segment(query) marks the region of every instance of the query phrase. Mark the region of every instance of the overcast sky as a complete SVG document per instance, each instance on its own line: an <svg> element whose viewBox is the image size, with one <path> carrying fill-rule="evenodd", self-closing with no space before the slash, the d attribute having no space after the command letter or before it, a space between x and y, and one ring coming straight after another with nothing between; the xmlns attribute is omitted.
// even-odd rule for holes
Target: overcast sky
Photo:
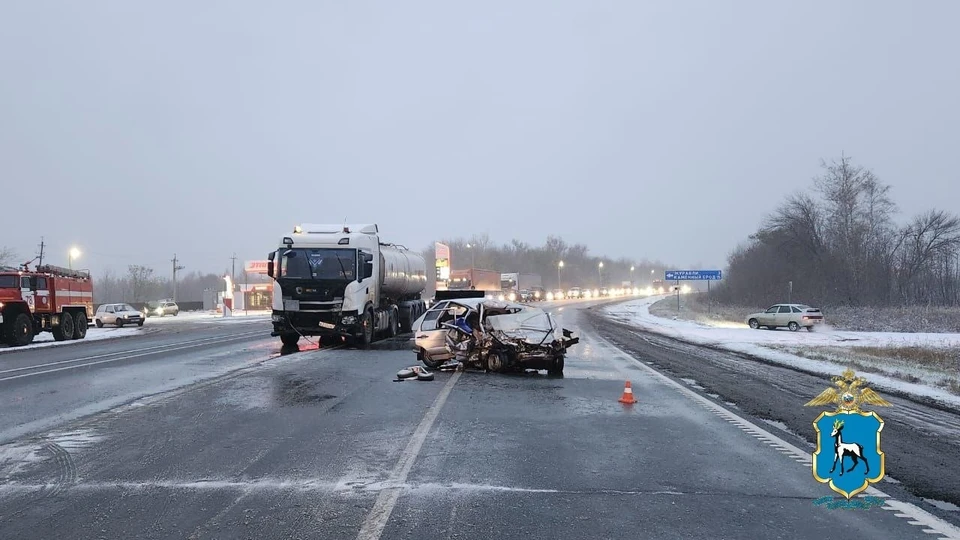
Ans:
<svg viewBox="0 0 960 540"><path fill-rule="evenodd" d="M0 241L29 259L43 235L49 247L48 262L66 264L66 249L75 243L84 253L80 267L123 270L128 263L148 264L165 274L175 251L188 270L223 271L235 251L240 259L262 258L298 222L378 222L384 239L420 249L437 239L486 232L498 243L515 238L539 244L551 233L589 246L593 254L658 258L682 265L721 266L728 254L788 192L809 184L820 159L848 154L894 187L893 195L906 215L934 206L960 212L960 66L960 1L672 1L335 2L7 1L0 3Z"/></svg>

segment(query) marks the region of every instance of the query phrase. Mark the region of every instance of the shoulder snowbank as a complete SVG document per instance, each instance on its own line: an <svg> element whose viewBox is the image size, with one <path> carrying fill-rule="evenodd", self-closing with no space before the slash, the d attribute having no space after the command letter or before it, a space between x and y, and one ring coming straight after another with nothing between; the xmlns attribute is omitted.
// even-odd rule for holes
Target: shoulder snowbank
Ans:
<svg viewBox="0 0 960 540"><path fill-rule="evenodd" d="M676 320L656 316L650 313L650 306L665 297L655 296L622 303L603 309L609 317L645 330L692 343L753 355L775 363L829 376L839 375L847 366L842 363L806 358L774 348L835 347L912 347L946 348L960 347L960 334L832 331L829 327L813 332L753 330L745 325L727 324L716 326L685 320ZM912 383L876 373L865 374L872 386L932 399L955 408L960 407L960 397L938 387L946 378L944 374L921 369L911 372L922 382Z"/></svg>

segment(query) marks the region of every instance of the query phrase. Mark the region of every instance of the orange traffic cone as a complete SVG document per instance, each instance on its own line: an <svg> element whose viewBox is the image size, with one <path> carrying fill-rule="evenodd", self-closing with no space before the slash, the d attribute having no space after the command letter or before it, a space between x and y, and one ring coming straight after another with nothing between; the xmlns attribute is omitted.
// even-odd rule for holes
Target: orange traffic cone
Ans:
<svg viewBox="0 0 960 540"><path fill-rule="evenodd" d="M637 400L634 398L630 381L626 381L625 386L622 397L618 401L624 404L632 404L637 403Z"/></svg>

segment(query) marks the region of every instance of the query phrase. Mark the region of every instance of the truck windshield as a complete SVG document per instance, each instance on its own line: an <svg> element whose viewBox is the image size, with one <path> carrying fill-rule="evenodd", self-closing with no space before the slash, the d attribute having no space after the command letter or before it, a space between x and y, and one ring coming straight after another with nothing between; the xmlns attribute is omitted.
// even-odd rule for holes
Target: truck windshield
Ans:
<svg viewBox="0 0 960 540"><path fill-rule="evenodd" d="M0 278L0 288L19 288L19 277L11 275L2 275Z"/></svg>
<svg viewBox="0 0 960 540"><path fill-rule="evenodd" d="M282 262L280 276L287 278L310 279L329 279L350 281L356 279L356 249L342 249L322 248L316 249L294 248L288 256L282 258Z"/></svg>

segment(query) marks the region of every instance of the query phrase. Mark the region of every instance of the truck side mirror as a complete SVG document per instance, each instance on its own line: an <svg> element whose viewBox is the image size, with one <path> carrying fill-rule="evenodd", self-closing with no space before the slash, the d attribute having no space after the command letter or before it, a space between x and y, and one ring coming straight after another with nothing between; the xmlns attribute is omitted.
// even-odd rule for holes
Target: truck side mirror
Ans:
<svg viewBox="0 0 960 540"><path fill-rule="evenodd" d="M274 275L274 263L276 252L272 250L267 256L268 263L267 264L267 275L272 278Z"/></svg>

